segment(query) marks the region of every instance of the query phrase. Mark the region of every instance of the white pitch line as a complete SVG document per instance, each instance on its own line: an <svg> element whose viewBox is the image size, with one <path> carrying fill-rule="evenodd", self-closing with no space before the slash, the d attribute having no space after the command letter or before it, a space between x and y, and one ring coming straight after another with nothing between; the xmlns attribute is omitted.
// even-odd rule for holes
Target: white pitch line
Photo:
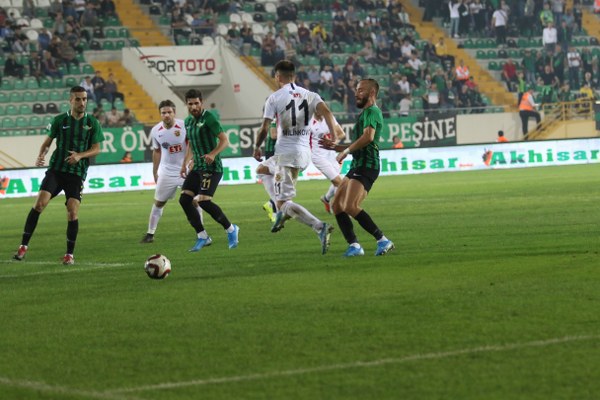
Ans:
<svg viewBox="0 0 600 400"><path fill-rule="evenodd" d="M499 345L492 345L441 352L409 355L399 358L391 358L368 361L358 361L354 362L319 366L315 367L242 375L203 379L179 382L168 382L160 384L118 389L106 391L107 394L120 394L144 391L170 389L194 386L203 386L212 384L231 383L281 377L302 375L313 373L359 368L367 368L393 364L398 364L416 361L439 359L478 353L499 352L525 348L544 347L551 345L570 342L596 340L600 339L600 335L588 335L586 336L569 336L528 342Z"/></svg>
<svg viewBox="0 0 600 400"><path fill-rule="evenodd" d="M118 268L134 264L130 263L81 263L77 265L84 266L81 268L57 269L18 274L0 274L0 279L13 278L53 274L60 274L76 272L94 271L99 269ZM37 261L39 262L27 262L28 265L56 265L61 262ZM8 262L0 261L0 264L8 264L13 262Z"/></svg>
<svg viewBox="0 0 600 400"><path fill-rule="evenodd" d="M84 390L46 384L47 383L27 380L18 380L5 377L0 377L0 385L15 387L49 393L61 394L71 396L79 396L87 398L110 400L143 400L137 397L133 397L110 393Z"/></svg>

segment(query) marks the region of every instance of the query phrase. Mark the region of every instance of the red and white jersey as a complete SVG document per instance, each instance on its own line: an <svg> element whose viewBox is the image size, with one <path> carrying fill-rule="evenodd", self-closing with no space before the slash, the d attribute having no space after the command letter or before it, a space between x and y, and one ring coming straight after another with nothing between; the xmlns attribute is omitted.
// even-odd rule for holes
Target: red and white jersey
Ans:
<svg viewBox="0 0 600 400"><path fill-rule="evenodd" d="M335 140L334 135L330 133L330 131L324 118L322 117L320 121L313 116L310 123L311 139L311 143L312 157L328 157L332 155L335 157L336 153L333 151L321 148L318 143L320 139L324 138L328 139ZM337 124L337 122L334 118L335 124Z"/></svg>
<svg viewBox="0 0 600 400"><path fill-rule="evenodd" d="M158 175L179 177L181 167L184 161L187 148L186 131L184 121L179 119L175 119L173 127L169 128L165 128L162 121L153 127L151 131L152 149L161 149L161 158L158 170Z"/></svg>
<svg viewBox="0 0 600 400"><path fill-rule="evenodd" d="M292 154L303 152L310 152L310 121L318 104L324 102L319 95L304 88L300 87L293 83L288 83L269 97L266 102L264 112L264 118L276 119L278 124L278 136L275 151L275 155Z"/></svg>

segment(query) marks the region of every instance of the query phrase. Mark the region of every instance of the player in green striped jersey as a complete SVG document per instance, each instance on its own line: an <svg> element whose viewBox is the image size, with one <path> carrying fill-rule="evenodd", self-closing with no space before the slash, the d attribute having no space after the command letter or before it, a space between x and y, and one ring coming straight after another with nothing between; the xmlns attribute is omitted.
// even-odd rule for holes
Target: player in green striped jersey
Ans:
<svg viewBox="0 0 600 400"><path fill-rule="evenodd" d="M330 139L323 139L319 141L321 147L340 152L336 158L340 163L348 154L352 154L353 159L348 173L337 190L332 206L339 226L349 246L344 256L362 256L364 252L354 232L351 216L369 233L377 240L377 249L374 255L381 256L395 248L393 242L385 237L366 211L360 207L379 174L380 162L378 143L383 125L383 119L382 112L376 104L376 100L380 85L374 79L363 79L358 84L356 94L356 106L362 110L352 132L352 142L349 146L337 145Z"/></svg>
<svg viewBox="0 0 600 400"><path fill-rule="evenodd" d="M237 247L239 227L231 223L218 205L211 201L223 174L223 168L220 154L229 144L228 138L216 117L210 112L203 108L202 95L199 90L191 89L186 92L185 97L188 110L190 115L184 121L189 142L185 158L181 168L181 176L185 178L179 201L188 220L197 233L197 239L195 245L189 250L195 252L201 250L208 242L208 235L204 228L198 212L193 203L193 198L199 195L197 204L225 229L228 239L228 244L230 249ZM193 159L193 166L189 172L187 171L189 162Z"/></svg>
<svg viewBox="0 0 600 400"><path fill-rule="evenodd" d="M100 124L96 118L85 112L87 104L87 93L83 87L75 86L70 91L70 111L60 114L54 118L48 127L48 135L42 144L35 166L42 167L45 163L45 157L52 143L56 138L56 148L51 157L48 169L42 183L35 203L27 217L21 244L13 259L22 260L27 252L29 242L36 228L39 217L52 198L58 195L61 191L65 191L68 224L67 229L67 251L63 258L63 264L68 265L74 264L73 254L78 232L78 212L81 202L83 183L87 175L90 158L100 153L100 144L104 139Z"/></svg>

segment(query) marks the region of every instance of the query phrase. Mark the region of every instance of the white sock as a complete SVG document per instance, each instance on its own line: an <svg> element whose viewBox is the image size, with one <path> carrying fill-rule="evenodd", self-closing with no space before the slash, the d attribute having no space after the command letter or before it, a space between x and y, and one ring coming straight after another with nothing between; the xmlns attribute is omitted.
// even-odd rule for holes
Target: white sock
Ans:
<svg viewBox="0 0 600 400"><path fill-rule="evenodd" d="M355 242L349 245L352 247L357 248L361 248L360 244L357 242Z"/></svg>
<svg viewBox="0 0 600 400"><path fill-rule="evenodd" d="M291 217L296 218L301 222L307 225L312 227L317 232L323 227L323 223L319 220L306 209L302 206L292 201L288 201L282 205L281 210L286 214Z"/></svg>
<svg viewBox="0 0 600 400"><path fill-rule="evenodd" d="M325 193L325 198L328 202L329 201L334 197L337 187L335 185L331 184L326 194Z"/></svg>
<svg viewBox="0 0 600 400"><path fill-rule="evenodd" d="M380 243L388 240L385 235L381 237L377 242Z"/></svg>
<svg viewBox="0 0 600 400"><path fill-rule="evenodd" d="M200 232L197 235L198 238L201 239L207 239L208 237L208 235L206 231L204 230Z"/></svg>
<svg viewBox="0 0 600 400"><path fill-rule="evenodd" d="M160 208L153 204L149 219L148 229L147 233L152 234L154 234L157 228L158 223L163 213L163 207L160 207Z"/></svg>
<svg viewBox="0 0 600 400"><path fill-rule="evenodd" d="M261 178L263 185L265 189L269 195L270 199L276 204L275 196L275 192L273 180L274 179L273 175L262 175Z"/></svg>
<svg viewBox="0 0 600 400"><path fill-rule="evenodd" d="M234 232L235 229L233 224L231 224L226 230L227 233L230 233Z"/></svg>

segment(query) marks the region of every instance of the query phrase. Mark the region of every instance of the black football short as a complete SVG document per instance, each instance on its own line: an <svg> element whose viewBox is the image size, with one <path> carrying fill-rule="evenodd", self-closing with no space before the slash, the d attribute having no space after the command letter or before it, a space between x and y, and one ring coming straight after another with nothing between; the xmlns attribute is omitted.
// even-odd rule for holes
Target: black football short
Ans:
<svg viewBox="0 0 600 400"><path fill-rule="evenodd" d="M346 177L350 179L354 179L360 181L367 192L369 192L377 178L379 174L379 170L368 168L355 168L357 169L352 169L347 172Z"/></svg>
<svg viewBox="0 0 600 400"><path fill-rule="evenodd" d="M188 190L194 193L194 196L199 195L209 196L212 197L216 191L223 174L219 172L211 172L203 170L192 170L187 176L182 186L182 190Z"/></svg>
<svg viewBox="0 0 600 400"><path fill-rule="evenodd" d="M81 177L74 174L57 171L49 169L47 171L39 189L51 193L52 198L56 197L63 190L66 198L65 205L69 198L74 198L81 202L82 198L83 185L83 181Z"/></svg>

